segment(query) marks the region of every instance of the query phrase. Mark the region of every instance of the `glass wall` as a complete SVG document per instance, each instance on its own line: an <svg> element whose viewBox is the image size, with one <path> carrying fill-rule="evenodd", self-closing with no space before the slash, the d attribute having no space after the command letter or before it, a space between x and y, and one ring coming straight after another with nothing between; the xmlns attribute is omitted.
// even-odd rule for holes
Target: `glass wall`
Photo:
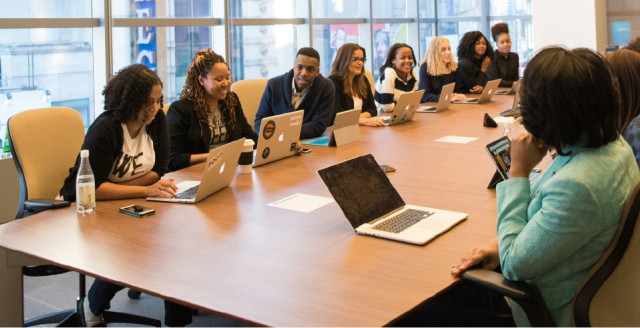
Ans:
<svg viewBox="0 0 640 328"><path fill-rule="evenodd" d="M640 1L634 0L607 0L607 7L608 29L608 44L614 48L617 46L622 47L627 45L633 39L640 35Z"/></svg>

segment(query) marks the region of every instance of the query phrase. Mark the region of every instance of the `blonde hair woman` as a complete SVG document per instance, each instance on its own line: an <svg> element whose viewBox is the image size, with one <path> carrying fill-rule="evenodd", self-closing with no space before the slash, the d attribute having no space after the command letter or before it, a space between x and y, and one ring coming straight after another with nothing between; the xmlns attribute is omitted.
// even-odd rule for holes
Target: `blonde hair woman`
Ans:
<svg viewBox="0 0 640 328"><path fill-rule="evenodd" d="M419 90L425 89L421 102L438 102L440 94L444 85L451 83L456 83L455 91L453 99L457 100L466 98L462 93L464 92L458 71L458 65L453 58L450 45L449 40L443 37L436 36L432 40L428 50L420 66L419 73Z"/></svg>

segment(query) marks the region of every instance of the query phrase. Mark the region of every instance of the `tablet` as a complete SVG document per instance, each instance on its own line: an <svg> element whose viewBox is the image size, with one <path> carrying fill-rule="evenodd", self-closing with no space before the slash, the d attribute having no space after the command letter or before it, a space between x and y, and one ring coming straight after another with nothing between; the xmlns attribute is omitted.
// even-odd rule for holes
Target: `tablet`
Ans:
<svg viewBox="0 0 640 328"><path fill-rule="evenodd" d="M497 140L490 143L486 145L486 148L495 165L497 169L498 174L505 180L509 178L510 165L511 163L510 152L511 146L510 141L507 136L503 136Z"/></svg>

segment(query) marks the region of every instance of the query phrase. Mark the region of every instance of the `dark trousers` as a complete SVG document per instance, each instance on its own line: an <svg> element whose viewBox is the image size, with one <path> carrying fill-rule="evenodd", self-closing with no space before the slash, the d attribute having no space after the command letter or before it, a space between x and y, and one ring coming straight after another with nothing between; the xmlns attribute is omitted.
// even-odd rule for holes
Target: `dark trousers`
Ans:
<svg viewBox="0 0 640 328"><path fill-rule="evenodd" d="M413 327L432 326L498 327L515 326L510 309L505 299L501 296L473 283L466 281L459 281L441 293L415 308L394 322L390 323L391 326Z"/></svg>
<svg viewBox="0 0 640 328"><path fill-rule="evenodd" d="M117 292L125 288L115 284L97 279L96 278L88 293L89 306L92 312L97 315L101 315L105 310L109 308L110 302ZM192 321L192 309L166 300L164 301L165 309L165 325L170 326L184 326L190 324Z"/></svg>

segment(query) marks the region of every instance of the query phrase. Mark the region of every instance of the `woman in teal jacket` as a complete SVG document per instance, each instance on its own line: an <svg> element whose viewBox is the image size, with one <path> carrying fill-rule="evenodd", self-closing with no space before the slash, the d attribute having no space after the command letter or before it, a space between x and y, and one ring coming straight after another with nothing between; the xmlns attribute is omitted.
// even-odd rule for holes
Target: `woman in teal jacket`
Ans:
<svg viewBox="0 0 640 328"><path fill-rule="evenodd" d="M571 304L575 290L609 244L615 232L625 199L640 178L632 150L621 136L617 126L619 107L618 89L609 67L598 53L585 49L568 50L556 47L541 50L527 66L521 90L521 114L524 126L528 132L512 140L510 178L498 184L496 193L498 212L497 238L486 247L472 250L451 271L455 277L474 265L496 270L498 264L507 279L528 282L537 286L556 323L561 326L571 326ZM529 173L550 150L557 155L549 167L532 187L528 179ZM515 302L509 302L516 325L529 325L526 315Z"/></svg>

